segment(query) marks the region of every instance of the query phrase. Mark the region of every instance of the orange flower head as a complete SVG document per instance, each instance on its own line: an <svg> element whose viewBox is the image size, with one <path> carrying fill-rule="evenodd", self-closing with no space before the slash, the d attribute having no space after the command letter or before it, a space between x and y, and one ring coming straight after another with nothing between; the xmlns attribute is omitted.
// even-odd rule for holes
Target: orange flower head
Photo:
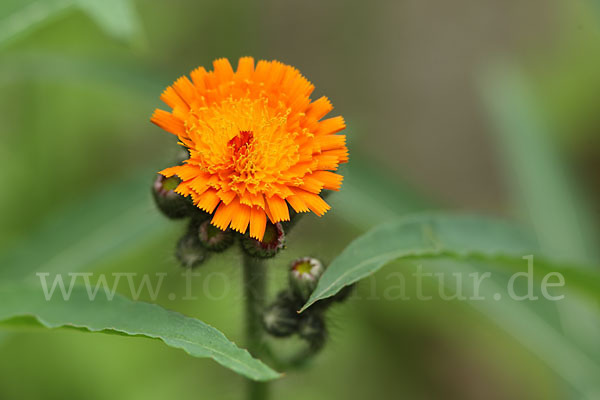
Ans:
<svg viewBox="0 0 600 400"><path fill-rule="evenodd" d="M191 80L184 75L162 93L161 99L171 108L171 112L157 109L150 120L158 126L178 136L181 145L188 149L190 157L181 165L171 167L159 172L166 177L178 176L182 181L174 191L184 196L190 196L197 207L213 215L211 223L224 231L229 227L244 234L249 227L251 237L262 240L268 218L272 223L290 220L288 204L298 213L311 211L320 216L331 208L319 195L323 189L339 190L343 177L335 172L339 164L349 161L344 135L336 134L346 127L342 116L321 120L333 107L325 96L311 102L310 95L315 87L297 69L276 61L260 61L255 65L252 57L242 57L235 72L227 59L219 59L213 62L214 70L207 72L202 66L191 72Z"/></svg>

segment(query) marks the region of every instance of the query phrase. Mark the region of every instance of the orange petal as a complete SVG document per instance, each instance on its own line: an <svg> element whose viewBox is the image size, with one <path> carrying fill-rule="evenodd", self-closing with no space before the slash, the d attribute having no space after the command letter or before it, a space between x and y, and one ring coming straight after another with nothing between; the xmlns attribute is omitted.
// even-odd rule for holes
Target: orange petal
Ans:
<svg viewBox="0 0 600 400"><path fill-rule="evenodd" d="M159 172L162 175L168 178L176 175L184 181L190 180L196 177L203 172L201 170L198 166L187 164L183 164L185 165L180 165L172 167L167 168Z"/></svg>
<svg viewBox="0 0 600 400"><path fill-rule="evenodd" d="M173 88L182 100L189 106L196 102L197 96L197 92L195 87L191 81L186 76L182 76L173 84Z"/></svg>
<svg viewBox="0 0 600 400"><path fill-rule="evenodd" d="M250 197L251 197L252 205L258 206L259 207L263 209L267 206L265 206L265 202L264 195L262 194L251 194Z"/></svg>
<svg viewBox="0 0 600 400"><path fill-rule="evenodd" d="M293 195L293 193L287 185L281 184L273 184L274 190L274 192L284 199L288 197L289 196Z"/></svg>
<svg viewBox="0 0 600 400"><path fill-rule="evenodd" d="M317 194L320 193L323 188L323 182L318 179L312 174L307 174L302 178L304 183L299 187L309 192Z"/></svg>
<svg viewBox="0 0 600 400"><path fill-rule="evenodd" d="M217 206L219 204L220 200L216 193L216 190L211 188L207 190L202 194L198 196L194 199L195 204L201 209L211 214Z"/></svg>
<svg viewBox="0 0 600 400"><path fill-rule="evenodd" d="M200 93L204 92L206 88L205 83L205 78L207 74L206 70L202 67L199 67L190 73L194 85Z"/></svg>
<svg viewBox="0 0 600 400"><path fill-rule="evenodd" d="M331 208L319 195L312 193L307 192L301 189L294 189L295 193L306 203L310 210L314 212L316 215L321 216Z"/></svg>
<svg viewBox="0 0 600 400"><path fill-rule="evenodd" d="M348 161L348 154L349 154L348 150L345 146L342 148L332 150L328 150L321 153L322 157L323 156L333 155L337 157L339 161L339 163L344 163Z"/></svg>
<svg viewBox="0 0 600 400"><path fill-rule="evenodd" d="M309 210L308 206L306 204L299 195L293 195L288 197L287 196L286 200L290 205L297 213L308 212Z"/></svg>
<svg viewBox="0 0 600 400"><path fill-rule="evenodd" d="M307 118L313 118L319 120L332 110L333 110L333 106L327 97L324 96L311 103L306 113Z"/></svg>
<svg viewBox="0 0 600 400"><path fill-rule="evenodd" d="M247 228L250 221L251 207L244 205L240 204L237 209L233 216L231 223L231 228L241 233L245 233Z"/></svg>
<svg viewBox="0 0 600 400"><path fill-rule="evenodd" d="M163 177L169 178L177 174L177 172L181 166L173 166L175 167L170 167L163 170L158 173L162 175L165 176Z"/></svg>
<svg viewBox="0 0 600 400"><path fill-rule="evenodd" d="M254 59L251 57L243 57L238 61L238 65L236 75L240 80L245 80L251 78L254 71Z"/></svg>
<svg viewBox="0 0 600 400"><path fill-rule="evenodd" d="M320 147L321 151L323 151L342 148L345 147L346 137L345 135L325 135L323 136L317 136L315 139L315 143Z"/></svg>
<svg viewBox="0 0 600 400"><path fill-rule="evenodd" d="M173 109L178 108L185 109L189 108L187 104L178 94L173 87L170 86L165 89L160 98L164 102L168 105Z"/></svg>
<svg viewBox="0 0 600 400"><path fill-rule="evenodd" d="M265 82L267 77L269 74L272 66L272 62L264 61L265 60L260 60L256 65L254 77L255 82Z"/></svg>
<svg viewBox="0 0 600 400"><path fill-rule="evenodd" d="M180 166L174 167L172 168L177 168L176 174L184 181L187 181L192 179L196 177L203 172L199 169L201 168L195 165L185 164Z"/></svg>
<svg viewBox="0 0 600 400"><path fill-rule="evenodd" d="M220 190L216 193L222 201L226 204L230 204L236 197L236 193L232 191Z"/></svg>
<svg viewBox="0 0 600 400"><path fill-rule="evenodd" d="M266 225L266 215L264 210L258 207L252 207L251 211L250 222L250 236L258 240L262 240L265 231Z"/></svg>
<svg viewBox="0 0 600 400"><path fill-rule="evenodd" d="M151 118L151 122L163 129L178 136L182 136L186 135L185 127L184 122L170 113L164 110L156 109L153 114Z"/></svg>
<svg viewBox="0 0 600 400"><path fill-rule="evenodd" d="M272 64L271 69L268 76L267 77L266 81L271 84L280 84L283 78L286 71L287 66L277 61L273 61Z"/></svg>
<svg viewBox="0 0 600 400"><path fill-rule="evenodd" d="M316 169L321 170L335 170L338 168L340 161L338 156L330 154L320 153L322 154L315 155L314 158L317 162L317 166Z"/></svg>
<svg viewBox="0 0 600 400"><path fill-rule="evenodd" d="M240 205L239 202L235 201L227 205L228 204L221 203L214 214L214 215L210 223L222 230L226 230L228 227L234 215L237 211Z"/></svg>
<svg viewBox="0 0 600 400"><path fill-rule="evenodd" d="M185 197L193 193L192 189L190 187L189 182L182 182L175 188L174 192L179 194Z"/></svg>
<svg viewBox="0 0 600 400"><path fill-rule="evenodd" d="M225 82L229 81L233 78L234 72L227 58L216 59L213 63L214 71L217 78L220 82Z"/></svg>
<svg viewBox="0 0 600 400"><path fill-rule="evenodd" d="M335 133L340 131L346 128L346 126L343 117L339 116L331 118L319 122L318 127L315 133L318 135L326 135Z"/></svg>
<svg viewBox="0 0 600 400"><path fill-rule="evenodd" d="M331 190L339 190L341 186L343 180L343 176L329 171L315 171L312 175L312 177L318 180L323 183L323 188Z"/></svg>
<svg viewBox="0 0 600 400"><path fill-rule="evenodd" d="M203 174L196 176L190 183L190 187L199 195L203 193L208 189L209 185L209 180L210 176L207 175L209 174Z"/></svg>
<svg viewBox="0 0 600 400"><path fill-rule="evenodd" d="M275 223L282 221L289 221L289 210L286 202L280 196L274 195L266 198L270 213L271 221Z"/></svg>

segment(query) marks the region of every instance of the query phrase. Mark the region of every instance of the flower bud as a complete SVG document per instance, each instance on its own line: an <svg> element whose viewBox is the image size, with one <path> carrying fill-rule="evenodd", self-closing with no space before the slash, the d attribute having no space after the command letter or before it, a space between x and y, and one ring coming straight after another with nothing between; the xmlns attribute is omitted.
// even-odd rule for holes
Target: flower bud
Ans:
<svg viewBox="0 0 600 400"><path fill-rule="evenodd" d="M176 177L166 178L162 174L157 174L157 176L152 187L152 191L153 197L157 206L162 213L169 218L174 219L178 219L186 217L192 212L192 205L188 199L174 192L174 190L180 182L180 179Z"/></svg>
<svg viewBox="0 0 600 400"><path fill-rule="evenodd" d="M259 258L270 258L276 255L278 251L284 247L285 241L285 234L281 223L272 224L271 222L267 222L262 242L248 236L243 237L242 242L242 247L248 255Z"/></svg>
<svg viewBox="0 0 600 400"><path fill-rule="evenodd" d="M298 333L300 337L308 342L312 350L315 351L320 350L325 344L327 337L327 332L325 322L321 313L315 312L302 314L299 324L298 329Z"/></svg>
<svg viewBox="0 0 600 400"><path fill-rule="evenodd" d="M225 250L233 244L234 240L233 232L229 230L224 231L211 224L209 220L205 220L199 225L197 233L200 243L208 250L214 252L221 252Z"/></svg>
<svg viewBox="0 0 600 400"><path fill-rule="evenodd" d="M309 257L305 257L296 260L292 263L289 275L290 286L295 295L299 297L304 302L307 300L316 287L318 281L324 270L322 263L317 259Z"/></svg>
<svg viewBox="0 0 600 400"><path fill-rule="evenodd" d="M296 309L288 299L280 296L276 301L264 310L262 320L265 331L276 337L287 337L297 332L300 318L296 311Z"/></svg>
<svg viewBox="0 0 600 400"><path fill-rule="evenodd" d="M188 233L181 238L177 244L175 255L182 266L186 268L193 268L197 267L205 261L210 253L202 246L197 236L198 235Z"/></svg>

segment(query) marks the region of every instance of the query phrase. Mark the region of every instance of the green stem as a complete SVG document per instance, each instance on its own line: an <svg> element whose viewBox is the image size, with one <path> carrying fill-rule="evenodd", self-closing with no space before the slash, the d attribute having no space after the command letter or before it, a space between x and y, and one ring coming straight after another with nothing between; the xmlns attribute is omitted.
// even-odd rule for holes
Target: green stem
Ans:
<svg viewBox="0 0 600 400"><path fill-rule="evenodd" d="M247 348L254 357L259 357L263 351L263 330L261 318L262 310L265 304L266 298L266 289L267 275L264 261L260 259L244 254L243 265L244 288L246 303L246 344ZM269 396L268 385L266 382L260 382L248 380L247 385L248 394L247 398L250 400L267 400Z"/></svg>

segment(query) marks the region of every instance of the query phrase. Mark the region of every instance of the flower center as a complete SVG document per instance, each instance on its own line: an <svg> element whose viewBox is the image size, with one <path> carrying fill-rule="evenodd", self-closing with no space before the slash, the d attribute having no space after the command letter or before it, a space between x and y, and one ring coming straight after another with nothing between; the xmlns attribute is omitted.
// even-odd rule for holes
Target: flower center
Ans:
<svg viewBox="0 0 600 400"><path fill-rule="evenodd" d="M300 134L297 126L288 127L288 111L270 107L265 99L238 99L228 98L210 106L193 109L185 125L191 140L191 157L205 172L218 175L220 179L215 186L216 190L232 191L238 194L249 192L253 194L264 193L272 193L274 185L301 185L300 178L293 173L286 172L300 160L299 146L295 138Z"/></svg>
<svg viewBox="0 0 600 400"><path fill-rule="evenodd" d="M234 150L234 154L237 155L248 152L248 146L254 137L253 133L250 131L240 131L238 135L229 140L228 144L232 146Z"/></svg>
<svg viewBox="0 0 600 400"><path fill-rule="evenodd" d="M295 265L294 268L300 276L301 275L310 275L313 267L310 262L311 261L304 261Z"/></svg>

